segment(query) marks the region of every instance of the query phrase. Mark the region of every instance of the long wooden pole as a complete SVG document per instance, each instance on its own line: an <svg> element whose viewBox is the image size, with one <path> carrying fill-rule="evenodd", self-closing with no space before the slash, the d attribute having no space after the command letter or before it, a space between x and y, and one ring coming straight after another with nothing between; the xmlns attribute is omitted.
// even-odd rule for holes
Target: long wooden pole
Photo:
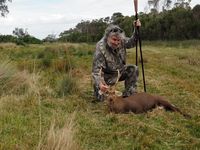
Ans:
<svg viewBox="0 0 200 150"><path fill-rule="evenodd" d="M138 64L138 41L139 43L140 50L140 54L142 69L143 80L144 88L144 92L146 92L146 85L145 81L144 68L143 60L142 49L142 44L140 36L140 33L139 26L135 26L136 28L135 33L136 31L136 37L137 35L136 40L136 67ZM137 22L138 16L138 0L134 0L135 15L135 18Z"/></svg>

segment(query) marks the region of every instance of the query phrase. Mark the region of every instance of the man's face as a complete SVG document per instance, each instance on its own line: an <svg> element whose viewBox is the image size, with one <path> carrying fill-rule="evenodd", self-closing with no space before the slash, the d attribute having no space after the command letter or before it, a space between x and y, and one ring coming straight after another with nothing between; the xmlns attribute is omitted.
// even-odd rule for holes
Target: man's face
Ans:
<svg viewBox="0 0 200 150"><path fill-rule="evenodd" d="M121 38L117 36L113 35L111 36L109 36L108 39L108 43L111 48L116 49L120 47L121 45Z"/></svg>

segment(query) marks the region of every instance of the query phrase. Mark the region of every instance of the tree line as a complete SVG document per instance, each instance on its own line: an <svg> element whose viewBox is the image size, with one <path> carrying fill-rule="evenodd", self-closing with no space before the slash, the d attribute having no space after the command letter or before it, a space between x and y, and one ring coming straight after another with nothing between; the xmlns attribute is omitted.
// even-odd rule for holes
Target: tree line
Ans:
<svg viewBox="0 0 200 150"><path fill-rule="evenodd" d="M15 28L13 31L13 35L0 35L0 43L4 43L9 42L16 43L18 45L33 44L41 44L42 42L41 40L36 38L37 37L32 36L28 33L27 29L19 28Z"/></svg>
<svg viewBox="0 0 200 150"><path fill-rule="evenodd" d="M147 14L143 13L144 12L139 13L139 17L142 24L141 29L141 35L142 39L147 40L181 40L196 39L200 39L200 5L196 5L192 10L190 7L177 7L170 10L165 10L159 13L157 12L152 12ZM101 39L104 33L105 28L110 24L115 24L120 26L125 32L127 36L131 36L133 32L133 27L132 25L134 20L134 16L125 16L119 12L118 13L114 13L111 17L107 17L90 21L82 21L75 26L75 28L67 30L63 32L59 35L59 41L76 42L96 42Z"/></svg>
<svg viewBox="0 0 200 150"><path fill-rule="evenodd" d="M145 13L141 12L138 15L142 24L141 29L141 36L143 40L181 40L196 39L200 39L200 5L197 5L191 9L188 5L180 5L177 7L172 8L174 9L168 10L164 9L163 11L159 12L154 9L149 13ZM74 27L64 31L60 34L58 38L53 34L49 34L46 38L42 40L38 39L33 36L29 35L27 29L17 28L13 29L13 35L0 35L0 42L14 42L21 45L28 44L40 44L43 42L53 42L57 41L62 42L96 42L101 39L107 26L110 24L115 24L120 26L125 32L128 37L132 36L133 30L133 26L134 16L125 16L119 12L115 12L111 17L107 17L98 19L95 19L90 21L86 20L86 21L83 20Z"/></svg>

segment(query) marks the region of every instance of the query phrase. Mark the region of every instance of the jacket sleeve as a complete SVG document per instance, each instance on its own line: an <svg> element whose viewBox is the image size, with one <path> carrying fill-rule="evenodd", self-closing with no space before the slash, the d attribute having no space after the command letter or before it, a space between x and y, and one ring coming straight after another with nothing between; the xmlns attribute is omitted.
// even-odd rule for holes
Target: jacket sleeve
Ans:
<svg viewBox="0 0 200 150"><path fill-rule="evenodd" d="M130 38L126 37L125 40L125 48L129 49L130 48L134 47L136 42L136 37L135 30L133 34Z"/></svg>
<svg viewBox="0 0 200 150"><path fill-rule="evenodd" d="M97 44L96 49L96 50L94 54L93 61L92 72L92 76L95 86L99 87L100 82L104 82L103 73L103 71L99 71L103 68L106 68L106 65L104 56L101 51L99 46Z"/></svg>

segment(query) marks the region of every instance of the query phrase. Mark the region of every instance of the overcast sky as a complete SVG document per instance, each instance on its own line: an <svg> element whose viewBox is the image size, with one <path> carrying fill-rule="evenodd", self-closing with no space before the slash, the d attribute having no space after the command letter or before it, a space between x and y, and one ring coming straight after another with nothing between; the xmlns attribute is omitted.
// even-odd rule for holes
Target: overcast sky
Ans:
<svg viewBox="0 0 200 150"><path fill-rule="evenodd" d="M41 39L45 38L49 34L54 34L59 35L59 33L67 29L72 28L78 23L82 20L89 20L103 18L108 16L112 16L112 14L116 12L120 12L124 15L128 15L129 16L134 15L134 11L133 0L13 0L13 2L8 5L10 13L4 18L0 17L0 34L11 34L15 27L27 29L29 34ZM144 12L148 10L147 0L139 0L138 12ZM200 0L192 0L191 5L193 8L196 4L200 4Z"/></svg>

